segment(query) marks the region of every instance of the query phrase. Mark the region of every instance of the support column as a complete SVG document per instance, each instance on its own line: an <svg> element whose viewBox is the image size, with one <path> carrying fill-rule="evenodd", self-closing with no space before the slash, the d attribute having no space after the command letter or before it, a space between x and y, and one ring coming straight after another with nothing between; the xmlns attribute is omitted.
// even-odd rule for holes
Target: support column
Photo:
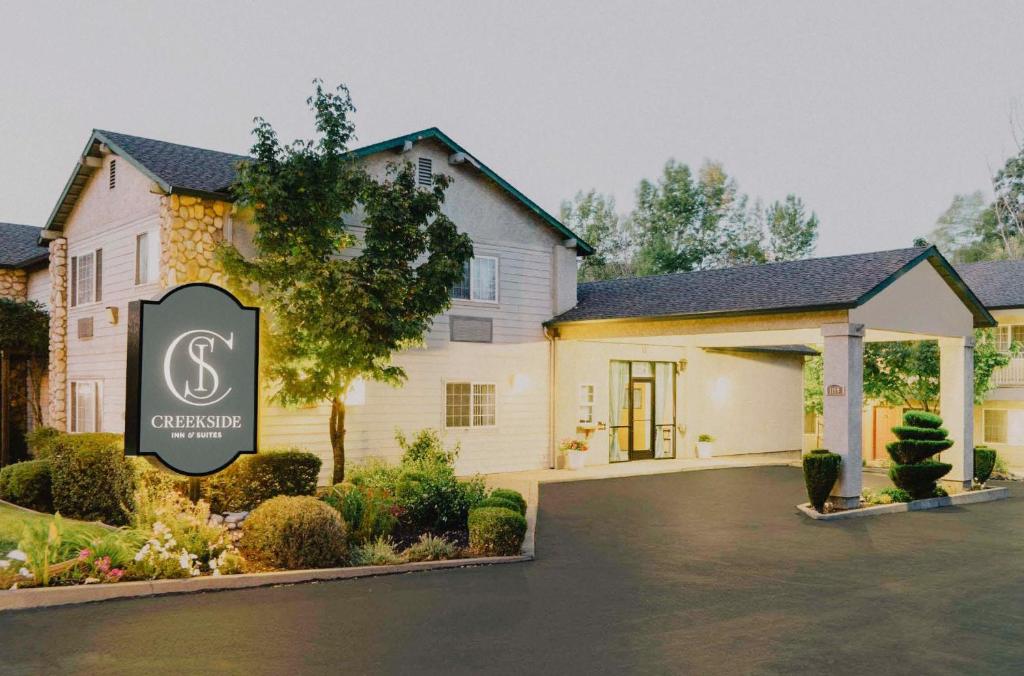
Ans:
<svg viewBox="0 0 1024 676"><path fill-rule="evenodd" d="M948 492L961 492L970 488L973 481L973 447L974 443L973 424L974 392L973 361L974 339L972 335L958 338L939 338L940 356L940 412L949 437L955 444L941 454L941 460L950 464L954 467L941 482Z"/></svg>
<svg viewBox="0 0 1024 676"><path fill-rule="evenodd" d="M67 431L67 281L67 240L63 238L52 240L49 245L50 257L49 263L50 289L49 353L48 372L49 404L49 424L61 431Z"/></svg>
<svg viewBox="0 0 1024 676"><path fill-rule="evenodd" d="M824 447L842 457L839 478L832 490L829 500L835 507L847 509L857 507L860 500L862 484L862 404L863 382L863 346L864 326L860 324L823 324L824 357L823 362L824 381L823 385Z"/></svg>

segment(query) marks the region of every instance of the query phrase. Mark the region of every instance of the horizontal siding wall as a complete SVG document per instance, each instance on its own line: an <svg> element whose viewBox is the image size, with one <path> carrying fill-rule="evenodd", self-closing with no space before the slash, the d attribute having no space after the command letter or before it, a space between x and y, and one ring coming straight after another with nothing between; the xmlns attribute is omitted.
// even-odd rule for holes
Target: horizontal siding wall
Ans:
<svg viewBox="0 0 1024 676"><path fill-rule="evenodd" d="M30 271L27 277L27 299L31 301L35 301L46 307L49 307L50 286L49 269L45 268Z"/></svg>

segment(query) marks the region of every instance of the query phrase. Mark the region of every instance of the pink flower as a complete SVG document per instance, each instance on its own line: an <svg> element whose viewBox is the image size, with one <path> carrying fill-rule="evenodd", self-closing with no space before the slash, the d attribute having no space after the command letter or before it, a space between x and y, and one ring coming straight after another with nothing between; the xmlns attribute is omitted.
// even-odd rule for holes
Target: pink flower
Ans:
<svg viewBox="0 0 1024 676"><path fill-rule="evenodd" d="M109 556L106 556L96 562L96 566L98 570L102 573L107 574L110 570L110 560Z"/></svg>
<svg viewBox="0 0 1024 676"><path fill-rule="evenodd" d="M78 556L78 561L87 561L91 557L92 553L88 548L83 548L80 552Z"/></svg>
<svg viewBox="0 0 1024 676"><path fill-rule="evenodd" d="M124 575L124 570L119 568L112 568L107 575L108 579L115 581L117 581Z"/></svg>

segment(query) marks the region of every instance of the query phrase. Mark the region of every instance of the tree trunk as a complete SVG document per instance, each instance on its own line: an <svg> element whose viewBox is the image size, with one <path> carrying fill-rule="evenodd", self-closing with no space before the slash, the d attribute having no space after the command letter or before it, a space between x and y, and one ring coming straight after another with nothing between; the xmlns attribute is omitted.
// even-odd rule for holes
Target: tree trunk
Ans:
<svg viewBox="0 0 1024 676"><path fill-rule="evenodd" d="M332 483L340 483L344 480L345 470L345 422L346 406L341 397L335 397L332 401L332 405L329 426L329 432L333 455L333 474Z"/></svg>

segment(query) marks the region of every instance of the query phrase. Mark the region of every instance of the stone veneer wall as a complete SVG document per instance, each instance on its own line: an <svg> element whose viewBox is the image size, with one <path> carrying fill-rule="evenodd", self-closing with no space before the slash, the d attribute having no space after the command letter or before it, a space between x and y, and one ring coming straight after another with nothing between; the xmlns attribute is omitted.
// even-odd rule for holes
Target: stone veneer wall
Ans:
<svg viewBox="0 0 1024 676"><path fill-rule="evenodd" d="M61 238L50 242L49 249L50 253L49 272L51 285L50 290L50 310L48 380L49 401L48 408L48 424L62 430L66 429L67 347L67 239Z"/></svg>
<svg viewBox="0 0 1024 676"><path fill-rule="evenodd" d="M0 298L22 301L26 300L27 296L27 274L25 270L20 269L0 268Z"/></svg>
<svg viewBox="0 0 1024 676"><path fill-rule="evenodd" d="M224 239L224 226L231 206L225 202L184 195L172 194L161 198L161 249L160 278L161 286L165 288L196 281L223 284L223 272L214 255L215 247Z"/></svg>

